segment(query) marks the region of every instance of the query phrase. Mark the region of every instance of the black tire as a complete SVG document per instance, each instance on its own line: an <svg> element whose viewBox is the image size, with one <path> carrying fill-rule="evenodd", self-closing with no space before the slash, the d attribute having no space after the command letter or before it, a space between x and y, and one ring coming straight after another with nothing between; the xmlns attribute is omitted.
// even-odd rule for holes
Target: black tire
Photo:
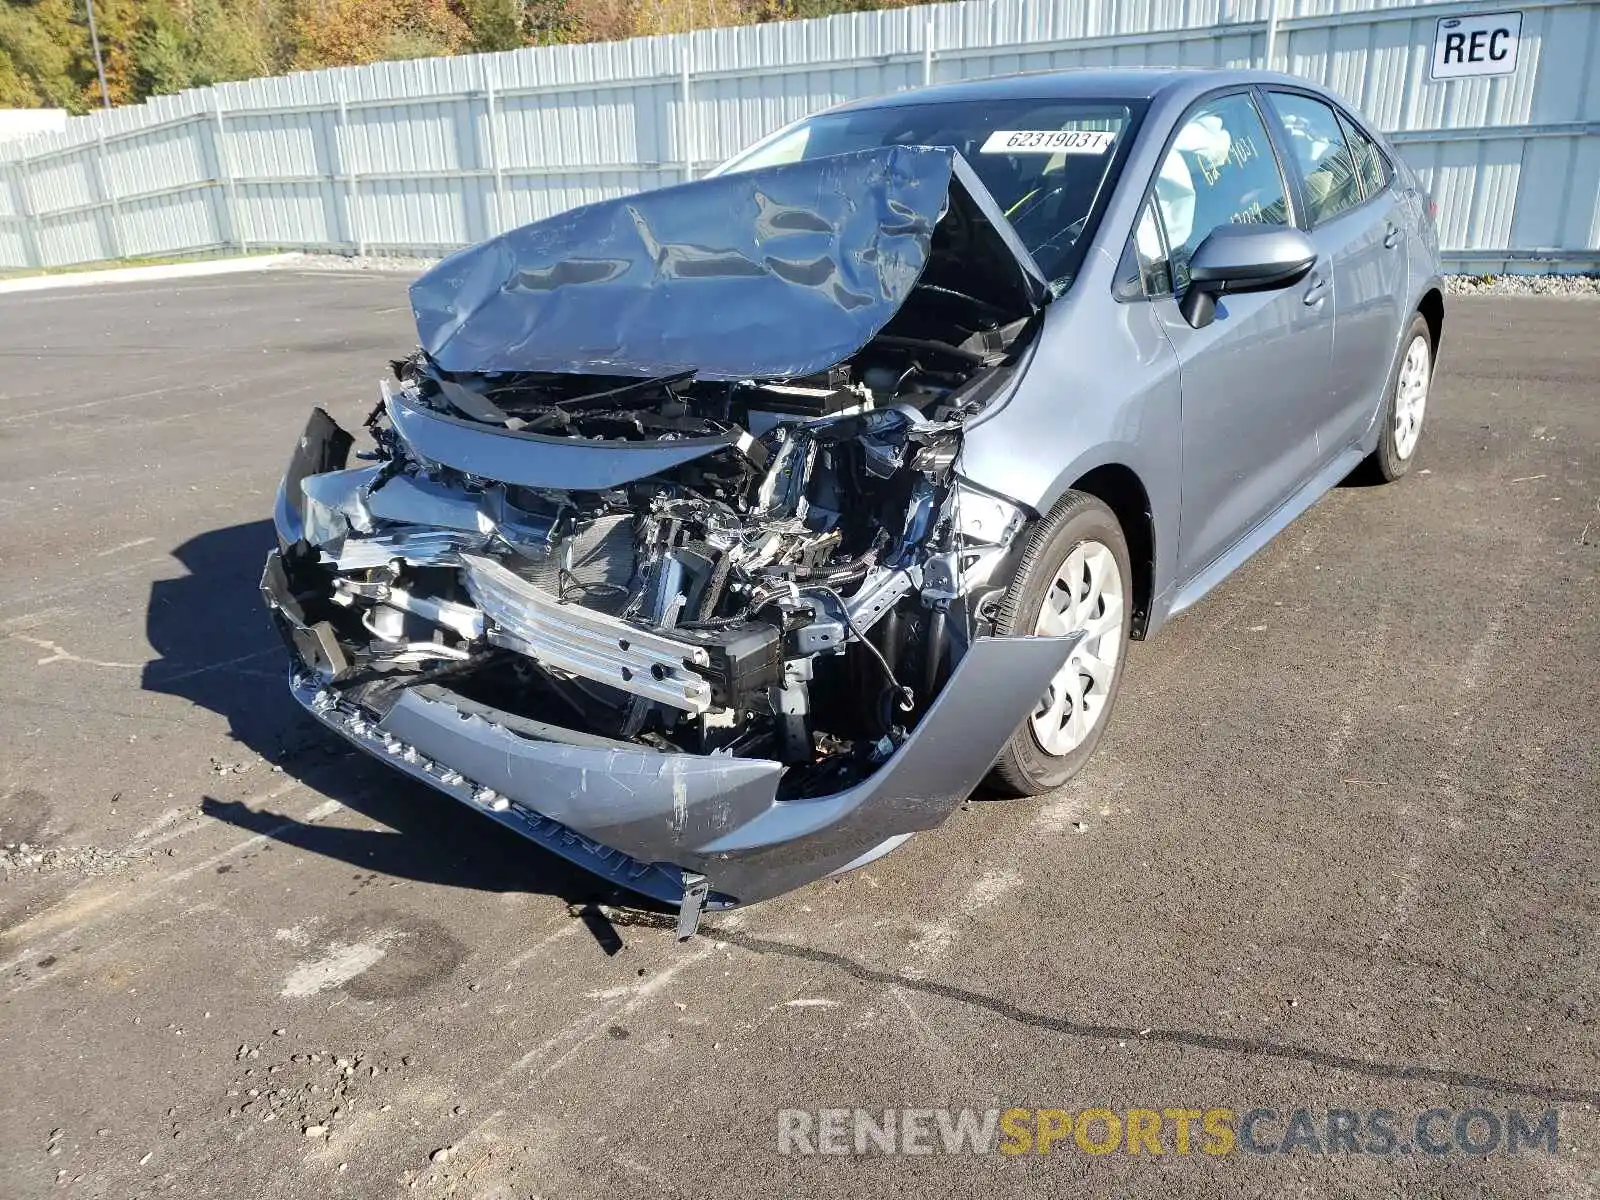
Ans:
<svg viewBox="0 0 1600 1200"><path fill-rule="evenodd" d="M1134 599L1129 554L1124 533L1114 513L1098 497L1070 490L1055 505L1030 540L1019 567L1000 606L995 627L996 635L1033 635L1042 606L1059 570L1075 547L1097 541L1110 550L1121 578L1123 595L1121 633L1117 658L1103 709L1083 741L1065 754L1051 755L1040 744L1032 724L1032 712L1025 716L994 764L988 782L992 789L1009 796L1036 796L1062 785L1090 758L1111 717L1121 683Z"/></svg>
<svg viewBox="0 0 1600 1200"><path fill-rule="evenodd" d="M1363 462L1357 471L1368 481L1382 483L1394 482L1406 474L1415 460L1421 434L1420 427L1409 454L1402 456L1397 441L1396 424L1397 386L1409 349L1419 336L1428 346L1428 377L1430 385L1434 367L1434 346L1427 320L1419 313L1415 313L1401 341L1386 387L1386 394L1380 414L1381 430L1377 448Z"/></svg>

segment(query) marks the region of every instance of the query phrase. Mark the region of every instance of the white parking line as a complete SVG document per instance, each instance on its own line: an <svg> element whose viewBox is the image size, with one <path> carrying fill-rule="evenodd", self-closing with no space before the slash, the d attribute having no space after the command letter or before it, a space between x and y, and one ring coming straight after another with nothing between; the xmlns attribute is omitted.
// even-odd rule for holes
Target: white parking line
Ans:
<svg viewBox="0 0 1600 1200"><path fill-rule="evenodd" d="M153 543L155 539L148 536L121 543L104 550L96 552L96 557L107 557L134 548Z"/></svg>

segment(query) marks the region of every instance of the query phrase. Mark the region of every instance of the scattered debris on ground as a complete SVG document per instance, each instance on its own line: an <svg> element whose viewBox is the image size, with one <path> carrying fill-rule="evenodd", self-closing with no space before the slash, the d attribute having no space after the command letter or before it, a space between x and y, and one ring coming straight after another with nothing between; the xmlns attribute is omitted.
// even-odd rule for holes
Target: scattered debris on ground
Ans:
<svg viewBox="0 0 1600 1200"><path fill-rule="evenodd" d="M361 1051L339 1052L323 1049L283 1054L281 1042L274 1053L267 1053L268 1041L239 1044L233 1058L242 1067L225 1091L228 1120L268 1124L279 1122L305 1139L329 1141L352 1111L370 1106L362 1085L410 1065L410 1055L393 1062L385 1055ZM274 1029L273 1038L286 1037L287 1030Z"/></svg>
<svg viewBox="0 0 1600 1200"><path fill-rule="evenodd" d="M63 846L46 848L25 841L0 845L0 880L28 872L45 873L61 870L72 870L84 875L101 875L125 866L133 857L150 855L152 850L137 856L124 851L112 851L93 846Z"/></svg>

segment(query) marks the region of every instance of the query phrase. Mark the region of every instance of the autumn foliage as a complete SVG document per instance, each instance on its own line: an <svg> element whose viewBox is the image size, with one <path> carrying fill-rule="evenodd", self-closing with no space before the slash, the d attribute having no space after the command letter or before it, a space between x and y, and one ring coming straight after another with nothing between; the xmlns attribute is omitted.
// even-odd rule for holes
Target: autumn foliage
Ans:
<svg viewBox="0 0 1600 1200"><path fill-rule="evenodd" d="M569 42L595 41L896 6L907 0L93 0L108 90L113 104L130 103L196 86L297 70ZM80 113L100 103L85 0L0 0L0 107L62 107Z"/></svg>

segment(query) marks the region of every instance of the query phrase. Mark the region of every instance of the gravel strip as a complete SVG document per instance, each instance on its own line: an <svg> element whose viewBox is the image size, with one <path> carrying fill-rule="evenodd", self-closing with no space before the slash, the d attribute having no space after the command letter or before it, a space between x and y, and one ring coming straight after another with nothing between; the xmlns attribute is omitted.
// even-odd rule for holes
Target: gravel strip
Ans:
<svg viewBox="0 0 1600 1200"><path fill-rule="evenodd" d="M1454 295L1478 295L1511 296L1531 295L1594 299L1600 297L1600 276L1567 274L1507 275L1494 276L1450 275L1445 277L1445 291Z"/></svg>
<svg viewBox="0 0 1600 1200"><path fill-rule="evenodd" d="M418 275L439 262L439 258L397 255L347 255L328 253L300 253L293 260L285 263L281 269L302 271L315 270L334 272L361 272Z"/></svg>

